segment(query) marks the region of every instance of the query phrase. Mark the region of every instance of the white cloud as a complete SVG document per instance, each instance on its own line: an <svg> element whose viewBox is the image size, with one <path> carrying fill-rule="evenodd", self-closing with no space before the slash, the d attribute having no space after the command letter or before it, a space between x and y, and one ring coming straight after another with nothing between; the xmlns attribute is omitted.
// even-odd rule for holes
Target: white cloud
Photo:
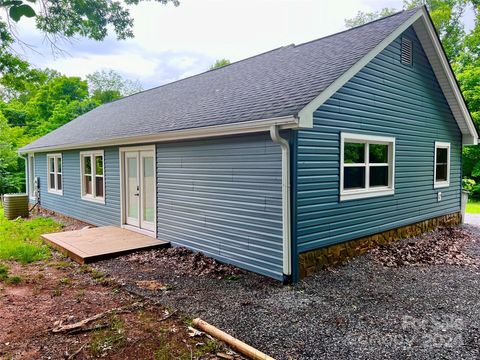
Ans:
<svg viewBox="0 0 480 360"><path fill-rule="evenodd" d="M18 34L29 42L36 44L44 57L29 51L25 56L35 64L42 67L51 67L69 75L83 76L101 69L115 69L130 78L138 78L146 88L204 71L218 58L225 58L235 61L281 46L309 41L344 29L344 19L352 17L360 10L365 11L377 10L384 7L394 7L399 9L403 6L400 0L196 0L181 0L181 5L177 7L146 1L131 9L135 22L135 38L124 41L116 41L112 36L102 42L81 39L72 43L61 45L72 55L55 59L41 42L41 38L35 30L32 21L22 21Z"/></svg>
<svg viewBox="0 0 480 360"><path fill-rule="evenodd" d="M124 73L130 77L145 77L154 75L157 64L154 60L143 57L141 54L121 53L120 54L106 55L99 55L91 54L74 57L62 58L57 60L54 65L56 69L63 73L72 74L83 77L97 70L108 69L112 69Z"/></svg>

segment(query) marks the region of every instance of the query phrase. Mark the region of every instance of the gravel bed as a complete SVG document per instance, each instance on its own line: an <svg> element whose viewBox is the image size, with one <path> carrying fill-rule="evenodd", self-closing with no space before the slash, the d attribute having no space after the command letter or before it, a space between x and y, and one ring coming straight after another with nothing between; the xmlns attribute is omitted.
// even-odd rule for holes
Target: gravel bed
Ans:
<svg viewBox="0 0 480 360"><path fill-rule="evenodd" d="M286 287L273 280L247 272L220 274L213 272L185 274L177 272L174 265L155 266L152 262L143 262L127 257L105 261L95 265L125 285L130 291L158 300L163 304L172 306L194 317L198 316L244 341L278 359L384 359L388 358L439 359L480 359L480 271L473 266L443 265L427 265L387 267L374 260L370 253L332 270L322 271L296 285ZM480 260L480 226L463 225L472 240L465 245L465 252ZM168 286L168 290L152 290L140 288L138 281L155 280Z"/></svg>

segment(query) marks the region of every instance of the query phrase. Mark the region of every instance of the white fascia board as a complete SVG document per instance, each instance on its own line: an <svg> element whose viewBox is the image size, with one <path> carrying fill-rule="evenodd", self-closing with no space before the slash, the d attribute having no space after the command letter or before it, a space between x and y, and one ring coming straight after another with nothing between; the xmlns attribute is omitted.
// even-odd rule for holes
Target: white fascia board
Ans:
<svg viewBox="0 0 480 360"><path fill-rule="evenodd" d="M425 15L420 8L415 14L414 14L366 55L362 58L338 78L318 96L303 108L298 115L300 120L299 122L299 126L309 128L313 127L313 113L324 103L331 97L344 85L352 78L383 50L407 29L417 21L421 17Z"/></svg>
<svg viewBox="0 0 480 360"><path fill-rule="evenodd" d="M433 24L424 6L420 9L423 15L421 19L414 24L414 29L423 47L435 73L439 80L442 76L448 81L446 83L439 81L442 91L446 94L454 96L447 97L450 107L458 106L460 112L454 113L457 123L462 131L463 137L462 141L464 145L478 145L478 135L472 119L464 100L457 82L436 32ZM448 99L454 99L453 105ZM442 67L435 66L438 62ZM468 129L467 133L464 129Z"/></svg>
<svg viewBox="0 0 480 360"><path fill-rule="evenodd" d="M181 140L197 139L211 137L245 134L259 132L269 132L272 125L276 125L283 129L299 128L299 119L294 116L286 116L282 117L230 124L183 130L164 132L152 135L147 135L126 137L111 139L103 141L96 141L72 145L67 144L56 146L35 148L20 152L18 154L36 153L50 151L67 150L97 148L113 146L141 144Z"/></svg>

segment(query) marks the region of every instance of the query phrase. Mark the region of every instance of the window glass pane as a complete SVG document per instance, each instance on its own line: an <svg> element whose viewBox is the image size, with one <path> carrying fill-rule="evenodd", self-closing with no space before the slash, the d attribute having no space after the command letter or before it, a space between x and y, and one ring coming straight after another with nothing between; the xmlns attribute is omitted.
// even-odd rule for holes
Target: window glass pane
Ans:
<svg viewBox="0 0 480 360"><path fill-rule="evenodd" d="M55 189L55 175L54 173L50 173L50 189Z"/></svg>
<svg viewBox="0 0 480 360"><path fill-rule="evenodd" d="M382 144L369 144L369 162L372 163L388 163L388 145Z"/></svg>
<svg viewBox="0 0 480 360"><path fill-rule="evenodd" d="M50 172L54 172L54 169L55 159L51 157L50 159L49 157L49 170Z"/></svg>
<svg viewBox="0 0 480 360"><path fill-rule="evenodd" d="M365 167L345 167L344 170L344 189L358 189L365 188Z"/></svg>
<svg viewBox="0 0 480 360"><path fill-rule="evenodd" d="M62 176L61 174L57 174L57 189L60 190L62 189Z"/></svg>
<svg viewBox="0 0 480 360"><path fill-rule="evenodd" d="M103 175L103 157L101 156L97 156L95 157L96 165L96 175Z"/></svg>
<svg viewBox="0 0 480 360"><path fill-rule="evenodd" d="M370 168L370 185L371 187L380 186L388 186L388 166L373 166L371 167Z"/></svg>
<svg viewBox="0 0 480 360"><path fill-rule="evenodd" d="M447 164L439 164L441 165L436 165L436 181L447 181L447 174L448 168Z"/></svg>
<svg viewBox="0 0 480 360"><path fill-rule="evenodd" d="M95 196L98 197L102 197L104 196L103 185L103 177L96 177L96 185L95 192L96 192Z"/></svg>
<svg viewBox="0 0 480 360"><path fill-rule="evenodd" d="M57 157L56 160L57 158L57 172L60 173L62 172L62 161L61 157Z"/></svg>
<svg viewBox="0 0 480 360"><path fill-rule="evenodd" d="M92 195L92 178L90 175L86 175L85 177L84 175L84 188L85 194Z"/></svg>
<svg viewBox="0 0 480 360"><path fill-rule="evenodd" d="M91 174L91 157L89 156L85 156L84 159L84 173L87 174Z"/></svg>
<svg viewBox="0 0 480 360"><path fill-rule="evenodd" d="M447 163L448 153L448 149L444 148L437 148L437 163Z"/></svg>
<svg viewBox="0 0 480 360"><path fill-rule="evenodd" d="M354 163L364 163L364 152L365 144L355 143L349 143L345 142L344 145L344 162L345 164Z"/></svg>

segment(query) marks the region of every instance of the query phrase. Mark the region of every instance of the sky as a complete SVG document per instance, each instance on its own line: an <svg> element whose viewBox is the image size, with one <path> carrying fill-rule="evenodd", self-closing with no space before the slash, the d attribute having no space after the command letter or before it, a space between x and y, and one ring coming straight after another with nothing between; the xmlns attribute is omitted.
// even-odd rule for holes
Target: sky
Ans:
<svg viewBox="0 0 480 360"><path fill-rule="evenodd" d="M113 34L101 42L81 38L57 45L66 52L60 56L54 56L49 46L35 27L32 20L23 18L17 26L18 36L35 50L25 48L19 54L37 67L55 69L67 75L83 77L98 70L115 70L125 78L140 81L144 90L205 71L218 59L223 58L236 61L282 46L301 43L322 37L345 29L344 20L355 16L358 11L373 11L386 7L402 9L403 0L181 0L179 6L163 5L153 1L147 1L131 8L131 13L135 21L134 38L124 41L117 40Z"/></svg>

